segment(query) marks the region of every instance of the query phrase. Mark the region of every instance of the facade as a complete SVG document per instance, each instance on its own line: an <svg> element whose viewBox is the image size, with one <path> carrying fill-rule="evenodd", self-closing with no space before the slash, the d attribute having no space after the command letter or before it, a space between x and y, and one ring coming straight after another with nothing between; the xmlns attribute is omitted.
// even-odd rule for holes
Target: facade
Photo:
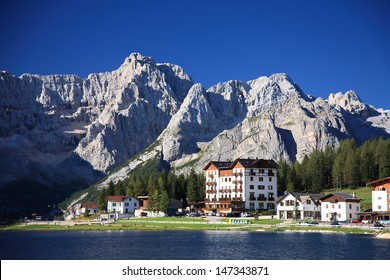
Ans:
<svg viewBox="0 0 390 280"><path fill-rule="evenodd" d="M278 165L273 160L255 159L237 159L232 162L212 161L208 163L204 169L206 178L205 211L208 212L215 210L222 213L239 213L248 210L260 211L275 210L277 194L277 169Z"/></svg>
<svg viewBox="0 0 390 280"><path fill-rule="evenodd" d="M321 215L322 221L342 221L355 220L357 219L357 215L361 210L360 201L361 203L361 198L356 197L354 194L340 193L331 193L324 196L320 199L321 203Z"/></svg>
<svg viewBox="0 0 390 280"><path fill-rule="evenodd" d="M367 184L372 187L372 211L375 212L390 212L390 177L389 177L374 181Z"/></svg>
<svg viewBox="0 0 390 280"><path fill-rule="evenodd" d="M96 203L78 203L73 206L73 213L74 217L79 217L85 214L86 211L89 210L89 214L95 214L99 212L98 209L98 204Z"/></svg>
<svg viewBox="0 0 390 280"><path fill-rule="evenodd" d="M135 210L139 208L139 204L138 200L130 196L108 196L107 208L107 212L109 213L126 214L134 214Z"/></svg>
<svg viewBox="0 0 390 280"><path fill-rule="evenodd" d="M318 193L306 193L290 192L286 192L285 195L278 199L276 209L277 207L277 218L285 220L288 219L321 219L321 205L320 198L324 196L324 194Z"/></svg>

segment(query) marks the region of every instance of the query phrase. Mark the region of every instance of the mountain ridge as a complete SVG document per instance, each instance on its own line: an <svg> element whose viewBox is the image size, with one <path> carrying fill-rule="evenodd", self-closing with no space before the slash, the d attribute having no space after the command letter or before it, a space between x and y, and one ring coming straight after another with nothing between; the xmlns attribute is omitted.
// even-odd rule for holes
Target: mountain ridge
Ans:
<svg viewBox="0 0 390 280"><path fill-rule="evenodd" d="M299 160L314 149L323 149L328 145L335 148L342 139L354 138L359 142L375 137L390 137L390 111L375 108L362 102L355 92L330 94L328 99L309 97L286 73L277 73L268 77L264 76L246 82L234 80L219 83L206 90L201 84L195 83L182 67L168 63L156 63L153 58L133 52L115 71L100 73L91 73L84 80L76 75L43 75L23 74L18 78L3 70L0 75L0 152L2 156L0 160L0 189L23 178L29 178L48 186L60 184L63 189L70 185L85 187L107 176L115 181L128 175L131 170L154 158L158 158L170 164L176 173L187 173L191 167L199 172L208 160L222 160L244 157L284 158L290 161ZM107 179L103 179L98 188L106 187Z"/></svg>

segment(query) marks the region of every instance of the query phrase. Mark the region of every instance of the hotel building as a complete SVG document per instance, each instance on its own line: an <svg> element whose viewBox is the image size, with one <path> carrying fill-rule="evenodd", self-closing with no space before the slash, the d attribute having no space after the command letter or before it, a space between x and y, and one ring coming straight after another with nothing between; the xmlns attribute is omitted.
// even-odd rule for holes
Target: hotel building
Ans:
<svg viewBox="0 0 390 280"><path fill-rule="evenodd" d="M275 161L271 160L257 159L237 159L232 162L228 161L212 161L207 164L204 169L206 178L206 190L205 199L206 213L215 210L222 213L239 213L248 210L262 211L271 210L275 210L275 206L277 195L277 170L278 166Z"/></svg>

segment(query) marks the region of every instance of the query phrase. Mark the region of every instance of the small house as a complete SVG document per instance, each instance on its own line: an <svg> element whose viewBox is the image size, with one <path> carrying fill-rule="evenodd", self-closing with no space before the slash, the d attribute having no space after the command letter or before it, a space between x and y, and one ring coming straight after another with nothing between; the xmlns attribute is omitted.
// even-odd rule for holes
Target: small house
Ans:
<svg viewBox="0 0 390 280"><path fill-rule="evenodd" d="M321 219L321 203L319 199L325 194L319 193L307 193L291 192L287 192L277 200L277 218L285 220L288 219Z"/></svg>
<svg viewBox="0 0 390 280"><path fill-rule="evenodd" d="M361 210L361 198L357 198L355 194L341 193L331 193L326 195L321 198L321 211L322 221L342 221L353 220L357 219L357 215Z"/></svg>

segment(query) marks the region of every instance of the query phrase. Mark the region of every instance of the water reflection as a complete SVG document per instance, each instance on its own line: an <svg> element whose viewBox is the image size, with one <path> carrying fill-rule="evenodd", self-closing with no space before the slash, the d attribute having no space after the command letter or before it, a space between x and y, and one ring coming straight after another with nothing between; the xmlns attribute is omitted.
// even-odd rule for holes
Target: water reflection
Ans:
<svg viewBox="0 0 390 280"><path fill-rule="evenodd" d="M83 231L45 232L33 231L31 232L0 232L0 259L92 259L146 259L181 259L185 260L198 259L224 259L228 260L257 259L262 260L281 259L389 259L390 240L378 239L369 235L336 234L326 233L287 233L208 231Z"/></svg>

